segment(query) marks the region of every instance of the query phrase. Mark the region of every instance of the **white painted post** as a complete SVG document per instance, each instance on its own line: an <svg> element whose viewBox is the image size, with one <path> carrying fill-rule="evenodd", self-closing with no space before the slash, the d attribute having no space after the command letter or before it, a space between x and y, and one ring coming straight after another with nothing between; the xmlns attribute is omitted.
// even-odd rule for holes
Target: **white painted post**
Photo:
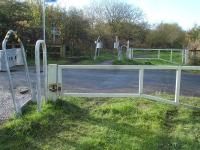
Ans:
<svg viewBox="0 0 200 150"><path fill-rule="evenodd" d="M127 47L126 45L127 51L126 50L127 57L130 61L131 59L131 54L130 45L130 41L128 39L127 43Z"/></svg>
<svg viewBox="0 0 200 150"><path fill-rule="evenodd" d="M181 51L182 55L181 53L182 57L182 64L184 64L184 50Z"/></svg>
<svg viewBox="0 0 200 150"><path fill-rule="evenodd" d="M95 52L96 50L95 55L95 60L98 55L99 58L100 54L100 50L103 48L103 44L100 40L100 35L97 40L96 42L95 40L96 46Z"/></svg>
<svg viewBox="0 0 200 150"><path fill-rule="evenodd" d="M189 50L185 50L185 64L188 64L189 62Z"/></svg>
<svg viewBox="0 0 200 150"><path fill-rule="evenodd" d="M94 60L96 60L97 54L97 50L99 49L95 48L95 53Z"/></svg>
<svg viewBox="0 0 200 150"><path fill-rule="evenodd" d="M53 100L56 101L57 97L57 92L55 93L51 91L50 90L50 85L54 84L57 85L58 79L57 74L58 76L58 69L57 64L52 64L48 65L48 98Z"/></svg>
<svg viewBox="0 0 200 150"><path fill-rule="evenodd" d="M175 103L178 105L179 104L180 92L181 76L181 69L178 69L176 72L176 81L175 94Z"/></svg>
<svg viewBox="0 0 200 150"><path fill-rule="evenodd" d="M158 50L158 59L160 59L160 50Z"/></svg>
<svg viewBox="0 0 200 150"><path fill-rule="evenodd" d="M144 70L145 69L141 68L139 70L139 93L140 95L143 94L143 89L144 75Z"/></svg>
<svg viewBox="0 0 200 150"><path fill-rule="evenodd" d="M173 50L171 50L170 58L170 62L174 61L173 60Z"/></svg>
<svg viewBox="0 0 200 150"><path fill-rule="evenodd" d="M57 85L60 85L61 87L61 93L63 93L63 88L62 75L62 68L58 66L58 74ZM58 92L57 94L59 94Z"/></svg>

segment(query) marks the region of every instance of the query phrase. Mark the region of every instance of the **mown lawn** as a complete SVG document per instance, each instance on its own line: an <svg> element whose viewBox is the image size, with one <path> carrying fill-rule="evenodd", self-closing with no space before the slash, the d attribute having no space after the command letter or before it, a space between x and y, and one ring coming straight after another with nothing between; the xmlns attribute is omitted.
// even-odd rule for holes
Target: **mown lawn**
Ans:
<svg viewBox="0 0 200 150"><path fill-rule="evenodd" d="M12 119L8 121L0 126L0 149L13 149L18 150L37 149L53 149L72 150L70 149L97 150L105 149L112 150L120 150L133 149L150 150L154 149L163 150L175 149L186 150L196 150L200 149L200 111L196 111L192 110L154 102L145 100L130 98L117 99L111 98L69 98L62 98L55 103L51 102L46 105L44 105L42 113L35 113L36 105L30 104L25 108L23 117L16 119Z"/></svg>

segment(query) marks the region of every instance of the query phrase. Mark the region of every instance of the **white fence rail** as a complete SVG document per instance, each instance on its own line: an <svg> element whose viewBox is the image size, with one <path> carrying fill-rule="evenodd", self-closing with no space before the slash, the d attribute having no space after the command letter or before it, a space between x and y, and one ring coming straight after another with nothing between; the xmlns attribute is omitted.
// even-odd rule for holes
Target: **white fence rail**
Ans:
<svg viewBox="0 0 200 150"><path fill-rule="evenodd" d="M57 96L60 94L68 96L81 97L140 97L162 102L177 105L181 104L180 103L180 96L181 78L181 74L182 70L199 70L200 72L200 67L198 66L166 66L140 65L57 65L53 64L55 65L49 65L48 68L48 77L49 75L48 82L49 88L51 84L56 84L57 87L61 88L55 92L57 92ZM63 70L65 69L72 69L101 70L138 70L139 82L139 88L138 93L65 93L63 90ZM148 95L143 93L144 89L143 87L144 81L144 76L145 70L172 70L176 71L176 78L175 93L175 97L174 101L154 96ZM50 92L50 96L52 96L52 92Z"/></svg>
<svg viewBox="0 0 200 150"><path fill-rule="evenodd" d="M184 49L152 49L136 48L131 48L127 49L127 58L130 59L156 59L166 61L172 63L178 63L174 61L174 53L178 53L179 51L181 59L182 62L180 63L184 64L188 64L188 50ZM148 52L152 52L150 51L154 52L153 51L157 53L158 54L153 57L143 57L142 53L141 53L139 57L136 57L136 52L142 52L147 54ZM164 52L170 52L169 57L168 59L164 58L161 57L161 53Z"/></svg>

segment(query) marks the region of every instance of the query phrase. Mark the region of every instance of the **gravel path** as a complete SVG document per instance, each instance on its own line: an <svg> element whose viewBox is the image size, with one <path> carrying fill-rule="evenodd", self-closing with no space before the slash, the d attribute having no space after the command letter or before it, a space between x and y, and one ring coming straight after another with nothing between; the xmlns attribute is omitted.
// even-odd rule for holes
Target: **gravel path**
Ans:
<svg viewBox="0 0 200 150"><path fill-rule="evenodd" d="M7 119L11 117L14 113L15 112L12 98L10 92L7 90L2 89L4 88L0 88L1 92L0 90L0 96L1 94L0 99L0 122ZM19 89L15 90L16 94L15 97L16 95L16 101L17 101L19 106L21 107L22 106L30 100L31 100L31 95L29 93L25 94L20 94L19 90L17 90Z"/></svg>
<svg viewBox="0 0 200 150"><path fill-rule="evenodd" d="M0 72L0 122L9 118L13 115L15 111L13 102L10 91L8 79L7 72ZM31 97L30 93L20 94L20 89L23 88L28 87L26 83L25 72L24 74L23 67L14 67L16 68L12 68L11 73L13 79L15 92L16 100L21 107L31 99ZM34 68L30 68L30 75L32 82L35 82L35 73Z"/></svg>

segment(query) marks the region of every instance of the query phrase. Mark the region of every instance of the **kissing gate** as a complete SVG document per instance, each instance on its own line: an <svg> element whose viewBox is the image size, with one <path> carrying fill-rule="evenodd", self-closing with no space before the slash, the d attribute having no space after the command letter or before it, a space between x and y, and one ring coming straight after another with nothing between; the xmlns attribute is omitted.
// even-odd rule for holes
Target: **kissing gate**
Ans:
<svg viewBox="0 0 200 150"><path fill-rule="evenodd" d="M43 53L44 78L45 78L44 83L44 93L46 101L48 97L47 94L47 62L46 45L44 41L43 40L39 40L36 42L35 51L36 72L37 77L36 78L36 89L34 89L31 83L30 74L29 76L29 71L27 63L25 50L23 44L20 39L14 31L11 30L7 32L6 36L3 41L2 45L3 53L3 58L1 58L1 62L4 62L5 64L5 69L7 72L8 73L9 85L15 111L17 114L21 114L21 108L25 105L30 101L32 100L33 102L36 98L37 102L38 108L38 111L41 111L42 98L41 95L41 89L40 70L40 52L39 50L41 45L42 45ZM9 39L11 36L15 36L14 37L20 45L21 48L19 52L21 52L18 54L22 57L22 61L25 69L26 78L26 82L28 86L28 91L31 96L31 98L26 99L24 103L22 104L20 104L19 100L16 99L16 90L14 89L13 80L10 69L10 67L17 65L14 63L12 63L18 59L16 55L15 58L16 59L9 59L14 56L12 54L16 51L12 50L12 53L9 53L7 47L7 43Z"/></svg>
<svg viewBox="0 0 200 150"><path fill-rule="evenodd" d="M15 109L17 114L21 114L21 108L28 102L36 99L38 112L42 110L42 89L44 89L43 95L46 102L49 99L56 100L60 95L79 97L139 97L161 102L166 103L172 104L177 106L181 104L180 101L181 74L183 70L200 70L200 66L164 66L142 65L67 65L47 64L47 50L45 42L42 40L36 41L35 52L36 78L36 88L35 90L31 84L28 67L26 59L26 56L23 44L14 31L9 31L6 36L2 44L3 52L4 52L6 68L8 74L9 80L10 89ZM138 72L139 79L138 83L139 85L138 93L68 93L63 90L63 80L66 78L63 78L63 70L67 69L76 70L76 69L83 70L85 69L90 70L137 70ZM26 80L29 86L29 91L31 94L32 98L27 100L25 104L21 105L18 102L15 97L15 91L13 87L13 80L10 71L9 61L8 58L6 45L8 40L12 34L18 41L21 47L21 52L25 69L26 76ZM174 101L151 95L144 94L144 87L143 89L144 81L144 76L145 70L176 70L175 96ZM40 59L40 46L42 46L43 54L43 65L44 77L44 81L41 85ZM185 105L189 107L193 107L194 106Z"/></svg>

